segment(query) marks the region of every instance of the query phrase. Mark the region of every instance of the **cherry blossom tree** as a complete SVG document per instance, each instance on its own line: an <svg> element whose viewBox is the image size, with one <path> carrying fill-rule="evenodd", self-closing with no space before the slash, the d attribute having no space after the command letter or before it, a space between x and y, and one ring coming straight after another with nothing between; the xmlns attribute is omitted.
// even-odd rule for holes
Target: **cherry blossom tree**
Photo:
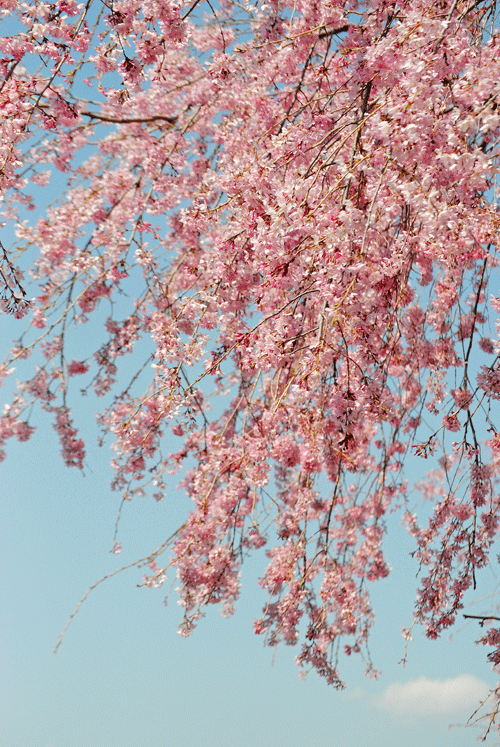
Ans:
<svg viewBox="0 0 500 747"><path fill-rule="evenodd" d="M269 563L259 582L270 598L254 627L271 644L297 645L299 667L316 669L331 684L340 688L339 654L361 654L369 675L375 675L366 644L374 619L369 585L389 573L383 545L390 513L399 511L411 533L420 570L414 618L433 639L453 625L480 570L490 564L499 526L500 435L493 416L500 394L500 351L495 324L500 302L495 295L499 217L495 192L500 121L500 42L493 0L425 0L293 0L194 2L179 0L0 1L6 32L0 39L1 182L4 225L15 227L15 243L2 251L3 310L28 321L0 369L5 383L16 364L24 372L0 419L0 439L30 439L37 406L53 420L65 464L83 470L86 456L71 407L73 399L91 391L101 399L98 423L115 448L113 488L127 501L146 493L161 501L174 472L193 505L177 532L147 558L146 586L158 586L175 573L184 614L181 631L189 634L210 603L231 614L240 593L240 565L251 552L264 547ZM437 467L419 486L430 510L413 513L405 466L411 459ZM489 628L483 639L495 668L500 668L500 628ZM92 351L78 358L79 341L95 341ZM55 200L37 208L48 191Z"/></svg>

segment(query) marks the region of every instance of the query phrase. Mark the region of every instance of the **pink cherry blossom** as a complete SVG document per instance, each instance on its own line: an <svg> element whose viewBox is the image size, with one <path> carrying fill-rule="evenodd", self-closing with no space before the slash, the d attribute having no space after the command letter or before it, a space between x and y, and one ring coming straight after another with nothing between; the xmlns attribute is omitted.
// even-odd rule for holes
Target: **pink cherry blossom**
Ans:
<svg viewBox="0 0 500 747"><path fill-rule="evenodd" d="M180 632L188 636L211 603L231 615L240 594L241 565L250 552L264 547L268 563L259 582L269 598L254 627L271 644L299 645L298 666L315 668L331 685L342 687L338 651L361 656L368 676L376 676L367 644L375 616L370 597L371 585L391 572L384 553L391 515L400 512L411 536L420 570L414 618L433 639L454 625L482 570L492 562L499 518L500 439L494 412L500 391L497 287L499 215L496 199L500 129L500 38L491 2L329 2L278 0L267 3L218 3L160 0L43 4L2 2L16 33L0 37L0 179L2 218L14 241L0 251L0 309L27 320L0 370L4 387L17 363L20 378L0 419L0 442L29 439L38 416L52 418L65 464L82 469L87 456L72 407L75 397L94 392L103 441L112 438L113 487L127 500L146 494L163 501L174 474L193 506L183 525L150 558L144 585L161 586L173 568L184 613ZM414 510L410 464L432 470L417 486L426 502L423 511ZM496 668L500 661L498 629L484 637ZM161 552L172 554L156 566Z"/></svg>

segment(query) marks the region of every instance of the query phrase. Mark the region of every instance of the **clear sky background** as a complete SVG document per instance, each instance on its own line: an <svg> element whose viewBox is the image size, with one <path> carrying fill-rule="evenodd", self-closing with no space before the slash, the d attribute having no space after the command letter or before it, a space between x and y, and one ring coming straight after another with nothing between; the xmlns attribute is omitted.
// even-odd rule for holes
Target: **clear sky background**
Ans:
<svg viewBox="0 0 500 747"><path fill-rule="evenodd" d="M479 724L463 725L498 679L486 662L487 649L474 643L482 631L477 624L461 625L452 640L428 641L420 628L415 630L405 667L400 663L406 651L400 628L411 626L417 567L409 554L414 547L395 516L387 542L387 555L394 572L372 588L377 620L371 643L372 662L383 673L376 682L365 677L360 659L342 660L340 671L348 686L342 693L331 689L313 672L303 681L293 660L299 649L280 647L274 653L252 629L267 599L256 583L266 559L262 553L244 567L242 595L235 615L226 620L213 608L188 640L176 633L182 614L173 591L167 608L162 602L173 578L160 590L138 588L143 570L131 569L108 580L92 592L73 621L56 656L52 650L78 600L96 580L158 547L185 519L189 503L175 488L175 477L167 500L158 504L149 497L125 505L118 537L124 548L120 556L110 553L120 496L111 492L110 448L97 449L94 415L98 403L89 397L76 402L77 421L88 443L85 474L65 468L59 455L60 447L49 418L40 413L32 419L39 427L29 444L9 443L7 460L1 464L0 532L0 747L310 747L472 747L483 734ZM491 612L489 594L498 586L500 570L496 564L478 579L478 587L468 600L477 604L467 612ZM0 316L0 352L4 352L25 323ZM413 456L408 463L408 477L417 477L430 464ZM8 401L10 385L0 391L0 408ZM488 747L499 744L498 735L490 734ZM82 339L79 360L88 354ZM13 237L1 235L7 247Z"/></svg>
<svg viewBox="0 0 500 747"><path fill-rule="evenodd" d="M87 398L77 402L76 413L88 442L85 475L63 467L56 435L45 415L33 418L40 426L29 444L12 443L2 469L2 499L0 503L1 620L0 746L11 747L301 747L312 745L327 747L421 747L471 747L483 733L477 725L462 727L481 699L498 681L486 662L487 649L474 643L481 630L476 624L468 624L451 639L431 642L417 628L405 668L399 663L405 654L400 629L411 624L417 566L409 555L412 546L396 517L386 547L393 572L389 578L372 586L377 619L371 646L374 663L383 673L377 682L364 677L362 663L357 657L341 663L347 689L339 694L313 673L301 681L293 658L299 651L284 646L273 653L251 629L266 599L256 582L265 559L262 554L244 568L242 597L234 617L223 619L215 608L187 640L176 633L182 614L173 592L168 607L162 605L166 590L139 588L142 570L132 569L104 582L91 594L74 619L56 656L53 652L58 636L79 599L93 582L122 565L143 556L160 544L184 520L188 502L174 487L165 501L158 504L150 497L126 504L120 526L121 555L110 554L120 496L110 491L109 449L92 446L97 432L93 416L95 403ZM498 583L496 566L481 577L471 600L480 603L476 611L492 610L487 595ZM16 321L2 317L3 331L13 338ZM414 457L409 470L423 469L429 464ZM498 744L498 736L492 735L486 744Z"/></svg>

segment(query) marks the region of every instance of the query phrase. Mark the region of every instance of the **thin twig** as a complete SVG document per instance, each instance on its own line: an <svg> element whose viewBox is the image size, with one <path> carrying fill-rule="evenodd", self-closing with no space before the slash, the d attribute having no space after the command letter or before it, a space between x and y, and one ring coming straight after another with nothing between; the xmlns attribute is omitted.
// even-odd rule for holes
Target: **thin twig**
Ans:
<svg viewBox="0 0 500 747"><path fill-rule="evenodd" d="M476 619L480 620L480 626L482 627L485 623L485 622L489 620L493 620L500 621L500 617L498 617L490 615L473 615L463 614L463 617L466 618L472 619Z"/></svg>
<svg viewBox="0 0 500 747"><path fill-rule="evenodd" d="M147 562L162 554L166 548L170 543L186 525L187 522L185 522L153 552L147 556L130 563L104 576L93 584L90 587L78 603L69 618L59 637L53 653L57 652L70 625L73 619L76 615L84 602L93 590L104 581L129 568L134 567Z"/></svg>

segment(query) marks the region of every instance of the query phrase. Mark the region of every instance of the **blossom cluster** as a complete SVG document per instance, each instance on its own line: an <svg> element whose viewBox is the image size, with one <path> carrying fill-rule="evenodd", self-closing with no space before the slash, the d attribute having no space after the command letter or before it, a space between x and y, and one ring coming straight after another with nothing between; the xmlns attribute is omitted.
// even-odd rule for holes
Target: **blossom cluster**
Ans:
<svg viewBox="0 0 500 747"><path fill-rule="evenodd" d="M264 547L269 562L259 582L270 598L254 627L271 644L300 645L299 666L314 668L334 686L342 687L336 651L361 654L370 675L375 674L366 644L374 619L369 586L390 572L383 552L389 513L407 505L409 491L403 468L412 454L431 457L452 431L456 454L467 463L467 481L423 484L435 507L426 526L407 510L406 520L422 570L415 614L433 638L453 624L477 573L489 563L500 512L495 482L500 464L499 440L488 406L500 398L500 375L496 358L475 372L472 356L495 354L489 326L488 284L495 268L500 216L490 197L497 173L500 126L500 34L491 32L494 2L371 0L364 2L288 0L200 3L183 0L117 0L111 4L31 0L1 4L19 32L0 38L0 164L3 215L15 228L18 240L2 266L6 311L28 312L27 302L8 303L22 286L16 257L30 257L34 300L28 328L7 357L1 375L20 359L23 373L12 403L0 418L0 440L29 437L32 403L53 416L65 464L82 469L86 453L69 408L77 386L99 397L98 425L113 441L114 486L127 500L153 486L156 501L165 494L167 476L176 473L193 509L172 540L170 561L158 572L154 552L145 585L162 585L168 565L176 569L185 635L192 630L210 603L231 614L240 593L240 566L247 555ZM36 212L37 188L60 184L61 174L68 180L60 199ZM489 460L475 424L481 419L491 432ZM450 454L445 454L440 473L448 478ZM91 353L74 353L83 338Z"/></svg>

